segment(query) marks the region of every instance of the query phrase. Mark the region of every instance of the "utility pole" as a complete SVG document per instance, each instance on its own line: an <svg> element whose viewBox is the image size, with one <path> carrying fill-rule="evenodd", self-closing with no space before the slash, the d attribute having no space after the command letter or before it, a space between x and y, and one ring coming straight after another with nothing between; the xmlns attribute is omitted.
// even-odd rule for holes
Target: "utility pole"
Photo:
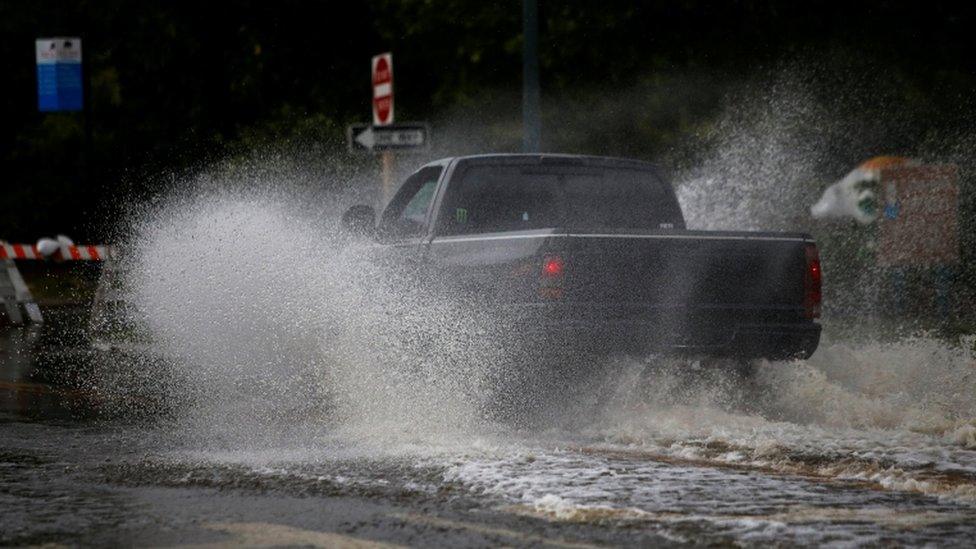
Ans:
<svg viewBox="0 0 976 549"><path fill-rule="evenodd" d="M536 152L540 151L541 135L540 102L539 65L538 56L538 5L537 0L523 0L523 100L522 104L523 118L523 152Z"/></svg>
<svg viewBox="0 0 976 549"><path fill-rule="evenodd" d="M94 161L94 149L93 145L94 139L94 122L92 110L91 79L91 56L82 59L82 96L83 106L82 111L84 136L83 155L83 172L85 192L97 195L102 191L94 187L97 183ZM88 41L88 47L91 48L91 41Z"/></svg>

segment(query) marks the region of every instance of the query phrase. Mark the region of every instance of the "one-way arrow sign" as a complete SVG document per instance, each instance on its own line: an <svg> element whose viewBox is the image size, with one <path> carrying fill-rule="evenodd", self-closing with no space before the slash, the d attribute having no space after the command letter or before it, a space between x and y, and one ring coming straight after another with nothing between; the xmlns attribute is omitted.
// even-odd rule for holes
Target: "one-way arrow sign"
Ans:
<svg viewBox="0 0 976 549"><path fill-rule="evenodd" d="M347 132L349 150L372 152L394 150L402 150L409 151L429 148L429 126L425 123L403 123L389 126L373 126L365 124L353 124L348 127Z"/></svg>

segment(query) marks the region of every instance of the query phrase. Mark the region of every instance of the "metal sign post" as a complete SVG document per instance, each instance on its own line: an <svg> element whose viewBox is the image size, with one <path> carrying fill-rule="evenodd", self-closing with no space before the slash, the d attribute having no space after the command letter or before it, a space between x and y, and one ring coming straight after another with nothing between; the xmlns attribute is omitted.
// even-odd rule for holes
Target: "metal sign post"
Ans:
<svg viewBox="0 0 976 549"><path fill-rule="evenodd" d="M392 53L386 52L373 57L371 61L371 69L373 92L372 106L373 118L373 125L379 127L387 126L393 123L394 119L393 84L393 74ZM381 152L381 167L384 201L389 198L392 193L393 181L393 153L387 149Z"/></svg>
<svg viewBox="0 0 976 549"><path fill-rule="evenodd" d="M84 143L81 151L82 171L85 183L90 185L93 179L93 165L92 144L93 126L90 108L84 101L86 81L83 76L82 41L80 37L56 37L35 39L35 49L37 84L37 103L39 112L72 112L83 111Z"/></svg>
<svg viewBox="0 0 976 549"><path fill-rule="evenodd" d="M428 149L430 132L428 124L420 122L409 123L381 126L374 126L366 124L354 124L347 127L347 139L350 152L356 152L379 153L381 164L383 182L382 199L384 203L391 198L394 188L393 180L394 160L395 151L408 152L413 152Z"/></svg>
<svg viewBox="0 0 976 549"><path fill-rule="evenodd" d="M429 124L421 122L395 124L394 119L392 54L387 52L373 57L371 61L372 105L372 124L353 124L347 127L348 148L352 152L379 153L381 166L382 188L382 200L384 204L391 197L394 190L394 152L399 151L410 152L429 148L430 133Z"/></svg>

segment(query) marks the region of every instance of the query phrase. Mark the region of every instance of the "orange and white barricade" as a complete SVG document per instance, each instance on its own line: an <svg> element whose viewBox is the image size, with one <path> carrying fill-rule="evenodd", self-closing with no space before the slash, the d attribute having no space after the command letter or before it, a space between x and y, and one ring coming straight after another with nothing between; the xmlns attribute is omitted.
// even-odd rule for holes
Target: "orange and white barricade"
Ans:
<svg viewBox="0 0 976 549"><path fill-rule="evenodd" d="M40 310L16 265L16 261L109 261L115 256L112 247L101 245L76 245L65 237L60 237L56 240L44 238L33 244L13 244L0 241L0 311L6 318L0 318L0 325L5 320L9 324L22 325L27 322L42 323L43 317Z"/></svg>

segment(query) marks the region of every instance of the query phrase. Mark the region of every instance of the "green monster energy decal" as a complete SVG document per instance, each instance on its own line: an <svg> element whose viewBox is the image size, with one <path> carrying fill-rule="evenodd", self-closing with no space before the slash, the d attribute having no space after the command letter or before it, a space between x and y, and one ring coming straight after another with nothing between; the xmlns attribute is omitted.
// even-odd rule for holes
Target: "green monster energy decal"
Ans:
<svg viewBox="0 0 976 549"><path fill-rule="evenodd" d="M455 218L456 222L462 224L467 223L468 219L468 211L464 208L457 208L455 214Z"/></svg>

